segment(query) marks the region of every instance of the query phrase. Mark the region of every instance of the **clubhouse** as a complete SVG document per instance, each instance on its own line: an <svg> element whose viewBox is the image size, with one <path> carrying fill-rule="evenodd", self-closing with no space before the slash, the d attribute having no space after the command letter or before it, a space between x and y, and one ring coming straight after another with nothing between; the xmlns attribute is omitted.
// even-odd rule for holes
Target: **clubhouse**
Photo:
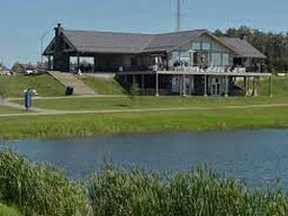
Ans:
<svg viewBox="0 0 288 216"><path fill-rule="evenodd" d="M235 95L239 94L248 95L257 95L257 84L262 76L270 78L270 93L272 96L272 78L271 74L265 72L264 64L266 56L246 41L244 37L238 38L227 38L217 37L207 30L201 29L187 31L158 34L144 34L109 32L66 30L59 23L55 30L55 36L42 54L48 58L48 66L49 70L68 72L77 71L95 73L113 73L122 84L129 86L137 84L142 94L167 95L179 94L184 96L188 95L221 96ZM81 58L90 58L94 60L87 65L81 65ZM235 83L238 77L244 78L243 86L237 86ZM76 59L76 64L72 63L71 58Z"/></svg>

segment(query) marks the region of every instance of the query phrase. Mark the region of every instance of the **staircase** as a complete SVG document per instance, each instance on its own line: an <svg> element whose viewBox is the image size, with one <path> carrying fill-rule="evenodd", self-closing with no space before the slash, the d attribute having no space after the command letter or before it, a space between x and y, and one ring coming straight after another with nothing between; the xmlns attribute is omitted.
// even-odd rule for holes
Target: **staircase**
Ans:
<svg viewBox="0 0 288 216"><path fill-rule="evenodd" d="M69 86L73 87L73 94L78 95L97 95L97 93L93 90L87 86L81 81L76 77L78 76L72 73L55 71L48 71L48 73L66 87Z"/></svg>

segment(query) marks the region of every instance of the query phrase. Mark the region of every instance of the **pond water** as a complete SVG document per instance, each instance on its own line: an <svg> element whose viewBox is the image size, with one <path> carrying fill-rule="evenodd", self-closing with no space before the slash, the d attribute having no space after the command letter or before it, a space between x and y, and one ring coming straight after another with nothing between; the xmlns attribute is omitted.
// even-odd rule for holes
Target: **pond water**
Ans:
<svg viewBox="0 0 288 216"><path fill-rule="evenodd" d="M163 133L139 135L107 136L88 138L33 140L0 141L0 145L11 148L27 156L31 159L38 162L48 162L57 167L63 170L73 178L85 178L92 172L100 170L104 160L111 162L112 161L119 166L129 166L132 164L156 171L170 171L189 170L192 166L205 165L227 176L231 176L245 180L249 185L256 186L264 185L268 184L272 186L276 184L277 178L281 178L281 184L284 188L288 189L288 130L258 130L256 131L241 131L207 132Z"/></svg>

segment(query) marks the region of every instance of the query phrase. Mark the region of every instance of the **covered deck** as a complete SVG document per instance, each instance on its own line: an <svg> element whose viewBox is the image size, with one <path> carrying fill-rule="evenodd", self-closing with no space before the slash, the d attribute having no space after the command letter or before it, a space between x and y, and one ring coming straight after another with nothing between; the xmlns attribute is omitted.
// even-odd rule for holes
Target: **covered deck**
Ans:
<svg viewBox="0 0 288 216"><path fill-rule="evenodd" d="M180 96L187 96L187 88L185 87L187 78L191 83L191 79L197 76L203 77L204 81L203 92L203 96L208 96L207 89L208 78L213 77L222 78L225 82L225 92L224 96L228 98L229 92L229 80L239 78L243 78L244 84L245 96L249 96L249 90L252 85L252 96L256 96L256 87L258 81L259 83L260 78L269 78L269 96L272 97L272 83L273 81L271 73L250 72L246 72L242 70L230 72L231 71L225 72L220 72L205 70L207 71L200 71L187 68L188 69L182 70L164 70L148 71L126 72L118 72L117 75L120 76L131 76L133 81L131 82L135 84L136 76L141 77L141 84L140 88L145 90L145 85L144 81L146 76L151 75L155 76L155 96L160 96L159 80L159 76L175 76L180 79L179 92Z"/></svg>

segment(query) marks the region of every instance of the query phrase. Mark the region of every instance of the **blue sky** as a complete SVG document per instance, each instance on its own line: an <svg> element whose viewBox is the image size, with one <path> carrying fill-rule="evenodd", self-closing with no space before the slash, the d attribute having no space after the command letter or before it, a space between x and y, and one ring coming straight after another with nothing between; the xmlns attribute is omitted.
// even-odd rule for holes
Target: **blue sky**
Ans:
<svg viewBox="0 0 288 216"><path fill-rule="evenodd" d="M11 66L15 61L26 62L33 62L40 61L40 37L45 35L44 42L45 46L53 36L53 28L58 22L62 23L63 27L69 29L94 30L115 31L153 33L158 32L167 32L175 30L176 22L175 18L176 10L176 0L76 0L51 0L47 1L39 0L1 0L0 7L1 32L0 37L0 61L4 60L5 64ZM186 29L205 28L211 30L219 29L224 30L230 27L237 27L244 25L264 31L284 32L288 31L288 0L282 0L197 0L181 0L183 3L182 29Z"/></svg>

